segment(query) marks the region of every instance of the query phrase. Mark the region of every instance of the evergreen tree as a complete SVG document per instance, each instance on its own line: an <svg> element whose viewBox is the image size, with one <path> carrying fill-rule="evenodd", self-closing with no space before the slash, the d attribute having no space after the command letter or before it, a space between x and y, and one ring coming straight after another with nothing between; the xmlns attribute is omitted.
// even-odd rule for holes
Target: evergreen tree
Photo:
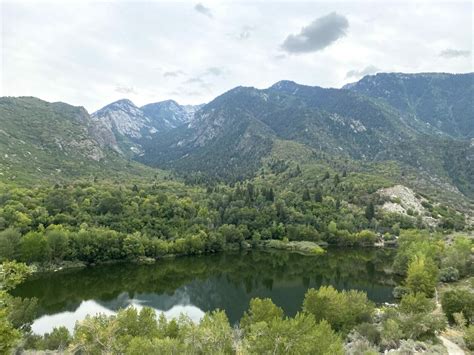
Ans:
<svg viewBox="0 0 474 355"><path fill-rule="evenodd" d="M269 201L272 201L273 203L274 199L274 193L273 188L270 188L268 191L266 199Z"/></svg>
<svg viewBox="0 0 474 355"><path fill-rule="evenodd" d="M438 277L438 270L433 260L422 255L423 256L416 256L414 260L410 264L408 268L406 282L406 287L413 293L424 293L426 296L431 297L434 295L436 285Z"/></svg>
<svg viewBox="0 0 474 355"><path fill-rule="evenodd" d="M318 189L315 194L315 202L318 202L319 203L323 201L323 198L321 190Z"/></svg>
<svg viewBox="0 0 474 355"><path fill-rule="evenodd" d="M302 199L304 200L302 201L310 201L311 197L310 198L310 193L308 189L305 189L303 193Z"/></svg>
<svg viewBox="0 0 474 355"><path fill-rule="evenodd" d="M246 190L247 197L246 195L247 200L252 201L253 201L255 194L255 190L253 184L249 183L247 185L247 192Z"/></svg>
<svg viewBox="0 0 474 355"><path fill-rule="evenodd" d="M296 175L297 173L296 177L297 176L301 175L302 172L301 171L299 164L298 164L296 168Z"/></svg>
<svg viewBox="0 0 474 355"><path fill-rule="evenodd" d="M371 200L367 206L366 205L365 213L365 217L370 221L374 218L375 214L375 209L374 205L372 201Z"/></svg>

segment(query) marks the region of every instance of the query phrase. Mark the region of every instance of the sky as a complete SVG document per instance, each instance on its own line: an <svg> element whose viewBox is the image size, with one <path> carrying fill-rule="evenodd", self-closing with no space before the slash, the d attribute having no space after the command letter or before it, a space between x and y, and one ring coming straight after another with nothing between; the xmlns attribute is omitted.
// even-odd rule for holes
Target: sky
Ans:
<svg viewBox="0 0 474 355"><path fill-rule="evenodd" d="M192 1L64 1L0 1L1 34L0 39L0 96L34 96L49 101L62 101L94 111L118 99L127 98L139 106L172 98L182 104L197 104L207 102L238 85L265 88L280 80L292 80L301 84L329 87L338 87L377 72L446 72L457 73L473 71L473 2L451 1L447 2L423 1L301 1Z"/></svg>

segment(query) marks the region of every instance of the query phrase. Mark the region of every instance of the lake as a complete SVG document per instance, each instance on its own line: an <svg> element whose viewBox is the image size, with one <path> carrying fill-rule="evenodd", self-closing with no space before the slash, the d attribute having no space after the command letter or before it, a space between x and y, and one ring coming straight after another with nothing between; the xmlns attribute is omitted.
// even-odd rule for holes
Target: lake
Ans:
<svg viewBox="0 0 474 355"><path fill-rule="evenodd" d="M337 289L355 289L367 292L369 298L377 303L393 302L392 291L398 280L389 273L394 251L385 249L330 249L324 256L310 256L280 251L247 251L164 259L152 265L121 264L103 265L87 268L35 275L11 292L16 296L37 298L39 307L37 317L32 326L33 332L42 334L62 325L72 330L77 320L83 319L86 315L99 313L114 314L117 310L131 305L137 307L149 306L169 317L176 317L183 311L194 320L199 320L205 312L218 308L224 310L232 323L236 323L247 309L251 298L257 297L269 297L291 317L300 310L306 290L332 284Z"/></svg>

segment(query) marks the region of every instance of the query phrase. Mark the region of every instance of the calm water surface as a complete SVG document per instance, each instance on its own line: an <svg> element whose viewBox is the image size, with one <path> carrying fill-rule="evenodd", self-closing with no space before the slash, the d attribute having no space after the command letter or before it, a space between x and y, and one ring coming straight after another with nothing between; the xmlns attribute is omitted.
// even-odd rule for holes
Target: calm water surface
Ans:
<svg viewBox="0 0 474 355"><path fill-rule="evenodd" d="M356 289L365 291L370 299L377 303L393 302L392 290L397 280L383 270L390 268L393 254L390 250L374 250L334 249L322 256L304 256L296 253L256 251L229 253L162 260L152 265L119 264L98 266L90 268L37 275L31 278L14 290L14 296L37 297L39 306L37 317L32 326L34 332L40 334L51 331L55 327L63 325L72 330L77 320L83 319L86 315L99 313L114 314L117 310L131 305L137 307L149 306L169 317L174 317L184 312L194 320L199 320L205 312L218 308L224 310L232 323L237 322L248 307L250 299L254 297L269 297L290 316L300 310L306 290L324 285L332 285L338 289Z"/></svg>

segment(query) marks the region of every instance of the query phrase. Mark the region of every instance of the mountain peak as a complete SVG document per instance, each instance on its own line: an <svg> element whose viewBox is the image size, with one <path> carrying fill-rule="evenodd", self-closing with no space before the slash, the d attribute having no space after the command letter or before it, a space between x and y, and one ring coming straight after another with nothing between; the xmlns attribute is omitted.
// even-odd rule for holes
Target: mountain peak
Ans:
<svg viewBox="0 0 474 355"><path fill-rule="evenodd" d="M284 91L288 90L292 90L296 89L301 86L295 82L290 80L281 80L272 85L269 89L284 90Z"/></svg>
<svg viewBox="0 0 474 355"><path fill-rule="evenodd" d="M127 99L124 98L111 103L112 104L106 105L109 106L131 106L135 108L137 107L131 100Z"/></svg>
<svg viewBox="0 0 474 355"><path fill-rule="evenodd" d="M100 116L100 114L105 112L108 111L131 111L135 112L140 109L130 100L128 99L122 99L115 101L103 107L92 114L91 116L95 117L96 116Z"/></svg>
<svg viewBox="0 0 474 355"><path fill-rule="evenodd" d="M182 105L179 105L176 101L169 99L170 100L165 100L151 103L144 105L141 107L139 108L145 111L152 109L161 108L168 108L172 107L174 108L178 108Z"/></svg>
<svg viewBox="0 0 474 355"><path fill-rule="evenodd" d="M170 99L168 100L164 100L157 103L167 105L172 105L179 106L179 104L174 100Z"/></svg>
<svg viewBox="0 0 474 355"><path fill-rule="evenodd" d="M109 130L115 131L126 137L134 139L138 139L142 137L142 134L151 130L149 126L149 118L145 116L143 112L131 101L127 99L121 99L110 104L93 113L91 116L94 120L102 121Z"/></svg>

